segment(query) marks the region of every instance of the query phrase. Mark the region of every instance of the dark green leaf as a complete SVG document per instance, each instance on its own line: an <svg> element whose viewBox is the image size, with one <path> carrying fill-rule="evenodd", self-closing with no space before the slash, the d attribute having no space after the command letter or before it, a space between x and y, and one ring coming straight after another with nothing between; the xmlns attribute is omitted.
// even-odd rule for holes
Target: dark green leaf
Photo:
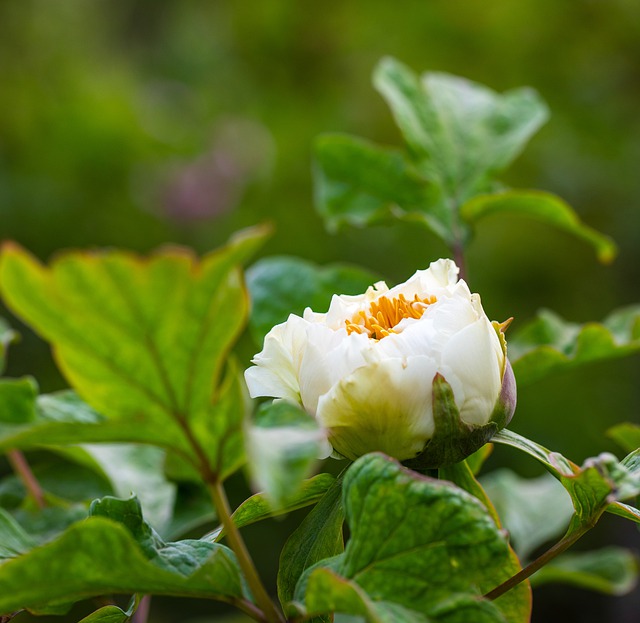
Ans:
<svg viewBox="0 0 640 623"><path fill-rule="evenodd" d="M164 543L142 519L136 500L116 500L112 498L100 500L93 508L94 516L72 526L56 539L0 565L0 584L3 588L0 598L0 612L9 612L24 608L40 610L102 594L133 593L176 595L217 599L242 606L247 597L235 556L226 547L201 541L182 541L175 543Z"/></svg>
<svg viewBox="0 0 640 623"><path fill-rule="evenodd" d="M12 424L16 423L31 422L36 419L35 400L38 390L37 383L30 377L25 377L21 379L0 379L0 431L2 431L4 423Z"/></svg>
<svg viewBox="0 0 640 623"><path fill-rule="evenodd" d="M246 279L252 302L252 311L250 321L250 328L256 343L261 344L268 331L277 324L284 322L291 313L301 316L306 306L318 311L327 310L333 294L360 294L369 286L380 279L372 273L356 267L338 264L320 267L298 258L280 256L265 258L255 263L247 272Z"/></svg>
<svg viewBox="0 0 640 623"><path fill-rule="evenodd" d="M549 310L542 310L536 319L510 337L509 341L509 355L519 387L528 384L552 374L597 361L626 356L640 351L640 306L631 306L612 313L601 324L593 322L582 325L566 322Z"/></svg>
<svg viewBox="0 0 640 623"><path fill-rule="evenodd" d="M557 583L570 584L578 587L613 595L623 595L633 590L637 584L639 571L637 558L628 550L614 546L594 551L564 554L541 569L531 579L534 586L550 583Z"/></svg>
<svg viewBox="0 0 640 623"><path fill-rule="evenodd" d="M483 505L473 496L449 483L420 476L381 454L371 454L357 460L345 475L343 498L351 536L344 553L309 570L300 581L296 590L296 599L315 615L330 611L332 604L324 601L323 593L314 589L314 574L326 566L341 579L356 585L374 602L392 602L406 609L422 613L430 621L495 621L524 622L529 620L530 602L527 587L512 591L492 603L481 600L481 596L513 575L520 568L513 559L505 537ZM452 607L452 601L465 600L465 609Z"/></svg>
<svg viewBox="0 0 640 623"><path fill-rule="evenodd" d="M451 241L451 218L444 204L439 188L425 180L402 152L380 147L365 140L349 136L332 134L324 135L317 139L314 147L315 165L314 170L315 198L316 206L330 231L335 231L345 224L359 227L405 218L409 215L415 220L420 220L446 241Z"/></svg>
<svg viewBox="0 0 640 623"><path fill-rule="evenodd" d="M264 493L257 493L250 497L241 504L232 515L233 522L240 528L269 518L276 517L313 504L320 500L335 481L334 477L326 473L322 473L303 482L295 496L291 496L288 505L281 507L273 507ZM220 527L207 537L208 540L217 541L221 540L226 532Z"/></svg>
<svg viewBox="0 0 640 623"><path fill-rule="evenodd" d="M600 261L607 264L613 261L617 253L617 247L611 238L602 234L581 222L574 210L565 202L557 196L542 191L522 190L509 190L502 192L476 196L462 206L460 210L461 217L470 224L474 224L483 217L492 215L505 216L515 215L531 218L564 231L581 239L590 244L595 250Z"/></svg>
<svg viewBox="0 0 640 623"><path fill-rule="evenodd" d="M522 561L527 559L534 550L543 544L562 535L566 530L573 514L573 508L569 497L561 485L549 474L536 478L522 478L508 469L500 469L481 477L482 484L494 505L503 523L504 527L509 533L511 543Z"/></svg>
<svg viewBox="0 0 640 623"><path fill-rule="evenodd" d="M342 552L344 548L342 528L344 520L344 514L342 504L342 480L340 476L332 485L292 535L288 539L281 553L277 582L279 599L284 608L293 600L296 585L304 571L321 560L334 556Z"/></svg>
<svg viewBox="0 0 640 623"><path fill-rule="evenodd" d="M256 423L248 429L247 438L250 473L256 489L262 492L274 508L285 508L296 498L303 483L310 474L320 456L326 457L331 451L324 431L315 420L299 407L285 401L275 401L269 404L263 404L256 418Z"/></svg>
<svg viewBox="0 0 640 623"><path fill-rule="evenodd" d="M215 432L227 432L226 422L209 428L204 422L238 414L224 402L229 396L217 387L229 351L244 325L249 306L238 268L264 236L264 232L254 232L197 262L189 251L177 248L165 249L146 259L119 250L90 253L71 252L58 256L47 269L16 245L5 245L0 264L0 280L6 304L52 343L57 361L72 386L104 417L105 437L121 441L140 441L169 448L184 455L202 470L213 470L222 478L239 464L237 459L221 462L219 444L228 437L213 439ZM235 440L229 450L235 452L238 444Z"/></svg>
<svg viewBox="0 0 640 623"><path fill-rule="evenodd" d="M421 172L444 189L445 194L459 205L476 193L487 189L486 179L492 174L505 168L520 152L529 139L547 119L547 108L535 92L529 89L517 89L500 95L483 86L461 78L441 73L426 73L420 78L404 65L393 59L385 58L378 66L374 75L375 86L387 101L412 153L419 162Z"/></svg>

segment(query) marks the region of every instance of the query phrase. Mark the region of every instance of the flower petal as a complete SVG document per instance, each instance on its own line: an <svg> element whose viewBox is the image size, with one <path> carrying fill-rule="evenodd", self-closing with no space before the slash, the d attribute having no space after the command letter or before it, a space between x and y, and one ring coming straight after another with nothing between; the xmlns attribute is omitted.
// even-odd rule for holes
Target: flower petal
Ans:
<svg viewBox="0 0 640 623"><path fill-rule="evenodd" d="M432 382L437 370L435 362L429 356L418 356L403 360L398 358L381 360L359 368L338 383L326 394L320 398L316 417L329 432L329 439L336 451L351 460L371 451L382 451L400 460L412 458L421 452L434 430L432 403Z"/></svg>

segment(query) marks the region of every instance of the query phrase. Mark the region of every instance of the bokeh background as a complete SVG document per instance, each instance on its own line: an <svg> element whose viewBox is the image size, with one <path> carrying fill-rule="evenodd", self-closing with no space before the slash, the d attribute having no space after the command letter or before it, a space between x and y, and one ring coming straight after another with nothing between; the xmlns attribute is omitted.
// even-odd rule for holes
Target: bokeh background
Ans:
<svg viewBox="0 0 640 623"><path fill-rule="evenodd" d="M447 252L436 239L406 224L327 235L312 205L311 150L314 137L325 131L349 132L386 144L401 143L385 104L371 86L370 73L381 56L393 55L417 70L437 70L462 75L500 91L528 84L538 90L549 105L553 116L502 180L511 186L555 191L573 205L584 221L616 238L621 250L613 266L600 266L589 248L569 237L523 219L486 220L469 249L469 280L491 318L515 317L514 327L522 326L541 307L551 308L570 320L581 321L603 318L613 307L640 302L640 4L635 0L440 0L295 2L283 0L245 2L195 0L0 0L0 238L16 240L44 259L66 247L118 246L145 252L166 242L188 245L203 253L223 243L235 229L269 220L276 232L261 253L298 255L317 262L349 261L375 270L391 282L402 280ZM523 389L512 428L578 461L604 450L619 451L605 436L606 428L623 420L639 422L638 356L565 374ZM536 596L533 621L630 622L640 620L640 595L612 599L575 589L543 587ZM64 387L44 343L22 327L23 341L11 351L10 375L35 374L45 392ZM157 599L150 621L212 622L210 605ZM269 524L270 532L246 531L263 570L274 568L277 552L293 522ZM633 527L611 517L587 539L587 546L618 542L639 548L640 535ZM501 448L491 460L494 466L515 462L521 474L536 475L537 468ZM240 346L245 362L258 347L247 339ZM244 484L237 478L231 495L241 499Z"/></svg>

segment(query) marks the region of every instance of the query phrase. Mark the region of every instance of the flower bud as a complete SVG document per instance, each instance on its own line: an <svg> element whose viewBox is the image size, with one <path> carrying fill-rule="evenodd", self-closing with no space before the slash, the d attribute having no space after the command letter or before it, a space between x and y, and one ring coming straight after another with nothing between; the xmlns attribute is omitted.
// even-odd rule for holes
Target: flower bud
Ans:
<svg viewBox="0 0 640 623"><path fill-rule="evenodd" d="M479 295L471 293L465 281L457 279L458 269L453 261L440 259L391 290L381 281L359 296L334 295L327 313L316 313L307 308L302 318L294 314L267 334L263 348L245 374L251 397L270 396L298 403L321 423L336 454L353 460L367 452L380 451L418 468L435 467L460 461L480 447L511 420L516 404L516 383L506 355L505 324L491 323L483 311Z"/></svg>

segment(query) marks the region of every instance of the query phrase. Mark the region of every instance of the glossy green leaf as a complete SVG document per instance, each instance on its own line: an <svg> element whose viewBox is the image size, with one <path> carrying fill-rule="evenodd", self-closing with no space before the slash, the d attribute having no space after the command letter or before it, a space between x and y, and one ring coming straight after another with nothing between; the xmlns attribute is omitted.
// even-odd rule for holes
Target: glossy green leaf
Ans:
<svg viewBox="0 0 640 623"><path fill-rule="evenodd" d="M481 478L482 485L493 503L505 529L509 532L511 544L522 561L528 559L534 550L545 543L560 537L565 532L573 514L573 508L569 497L561 485L549 474L536 478L521 478L509 469L501 469L489 473Z"/></svg>
<svg viewBox="0 0 640 623"><path fill-rule="evenodd" d="M326 573L322 567L327 567L340 578L356 585L374 602L392 602L406 609L422 613L428 620L453 622L474 620L524 622L529 620L530 602L528 591L511 591L492 603L481 600L481 596L517 572L520 568L513 560L505 537L483 505L473 496L449 483L420 476L377 452L361 458L351 466L344 479L343 497L346 517L351 533L344 553L312 568L303 576L296 590L296 600L315 615L330 611L333 603L324 600L323 593L314 589L314 573ZM451 608L451 602L462 597L466 603L466 610Z"/></svg>
<svg viewBox="0 0 640 623"><path fill-rule="evenodd" d="M607 431L607 435L615 441L628 453L640 448L640 425L628 422L619 424L611 428Z"/></svg>
<svg viewBox="0 0 640 623"><path fill-rule="evenodd" d="M247 272L246 279L252 302L250 328L256 343L261 344L268 331L277 324L284 322L291 313L302 316L304 309L309 306L315 311L324 311L328 308L333 294L360 294L379 279L375 274L360 268L341 264L336 264L320 267L302 259L292 257L278 256L263 259L255 263Z"/></svg>
<svg viewBox="0 0 640 623"><path fill-rule="evenodd" d="M14 423L31 422L36 419L35 400L38 390L37 385L33 379L29 377L25 377L21 379L0 379L0 432L3 423L13 424Z"/></svg>
<svg viewBox="0 0 640 623"><path fill-rule="evenodd" d="M295 588L305 570L322 560L340 554L344 548L343 532L344 514L342 502L342 477L336 480L286 542L281 553L277 580L278 594L280 601L284 608L294 599Z"/></svg>
<svg viewBox="0 0 640 623"><path fill-rule="evenodd" d="M640 307L633 306L614 311L601 323L587 323L582 325L565 321L551 311L542 310L536 319L509 337L510 360L519 386L529 384L547 376L593 362L630 355L640 351Z"/></svg>
<svg viewBox="0 0 640 623"><path fill-rule="evenodd" d="M546 120L548 115L546 106L533 90L525 88L499 94L483 86L462 78L442 73L427 73L419 77L403 64L391 58L381 60L374 74L374 84L387 102L411 152L419 163L421 172L444 189L445 194L460 205L474 194L487 188L487 177L503 169L519 154L529 139Z"/></svg>
<svg viewBox="0 0 640 623"><path fill-rule="evenodd" d="M319 458L328 456L331 451L325 432L316 421L298 406L284 401L275 401L262 405L256 417L255 423L247 430L247 438L250 475L255 488L263 493L274 508L287 507L297 495L304 482L310 475Z"/></svg>
<svg viewBox="0 0 640 623"><path fill-rule="evenodd" d="M567 584L611 595L623 595L628 593L636 587L638 582L639 566L638 559L627 549L613 546L593 551L573 553L566 553L557 559L552 561L531 577L534 586L551 583L558 583Z"/></svg>
<svg viewBox="0 0 640 623"><path fill-rule="evenodd" d="M94 504L92 517L72 526L56 539L0 565L0 584L3 588L0 598L0 612L9 612L24 608L40 610L103 594L132 593L179 595L222 600L243 607L248 599L234 554L224 546L200 541L182 541L175 543L164 543L143 520L136 500L119 500L106 498Z"/></svg>
<svg viewBox="0 0 640 623"><path fill-rule="evenodd" d="M451 238L451 217L443 201L439 188L422 177L416 168L402 152L378 146L362 139L345 135L330 134L323 135L316 140L314 147L315 164L314 168L315 204L329 230L334 232L344 225L360 227L386 222L390 220L409 218L422 222L447 241Z"/></svg>
<svg viewBox="0 0 640 623"><path fill-rule="evenodd" d="M540 191L526 190L509 190L492 194L486 194L474 197L463 205L460 210L461 217L470 224L474 224L479 220L487 216L495 215L500 216L521 216L531 218L566 232L583 240L592 246L601 262L607 264L613 261L617 253L617 247L611 238L602 234L581 222L577 214L568 204L558 197L552 194Z"/></svg>
<svg viewBox="0 0 640 623"><path fill-rule="evenodd" d="M316 503L321 499L334 482L335 478L331 474L323 473L304 481L297 491L296 495L290 497L287 505L274 508L264 493L257 493L247 499L233 512L232 519L239 528L270 518L280 516ZM225 533L221 526L204 538L217 542L221 540Z"/></svg>
<svg viewBox="0 0 640 623"><path fill-rule="evenodd" d="M218 385L229 351L243 327L248 313L248 302L238 267L265 235L259 230L197 261L188 250L177 248L164 249L145 259L126 252L106 251L91 253L69 252L59 256L47 268L14 244L4 245L0 265L0 279L3 297L9 307L51 342L59 366L79 395L107 419L109 432L116 440L137 441L163 446L183 455L204 470L214 471L221 478L237 467L237 435L228 432L241 429L237 410L227 405L234 381L225 380L221 390ZM229 451L218 444L231 443Z"/></svg>

